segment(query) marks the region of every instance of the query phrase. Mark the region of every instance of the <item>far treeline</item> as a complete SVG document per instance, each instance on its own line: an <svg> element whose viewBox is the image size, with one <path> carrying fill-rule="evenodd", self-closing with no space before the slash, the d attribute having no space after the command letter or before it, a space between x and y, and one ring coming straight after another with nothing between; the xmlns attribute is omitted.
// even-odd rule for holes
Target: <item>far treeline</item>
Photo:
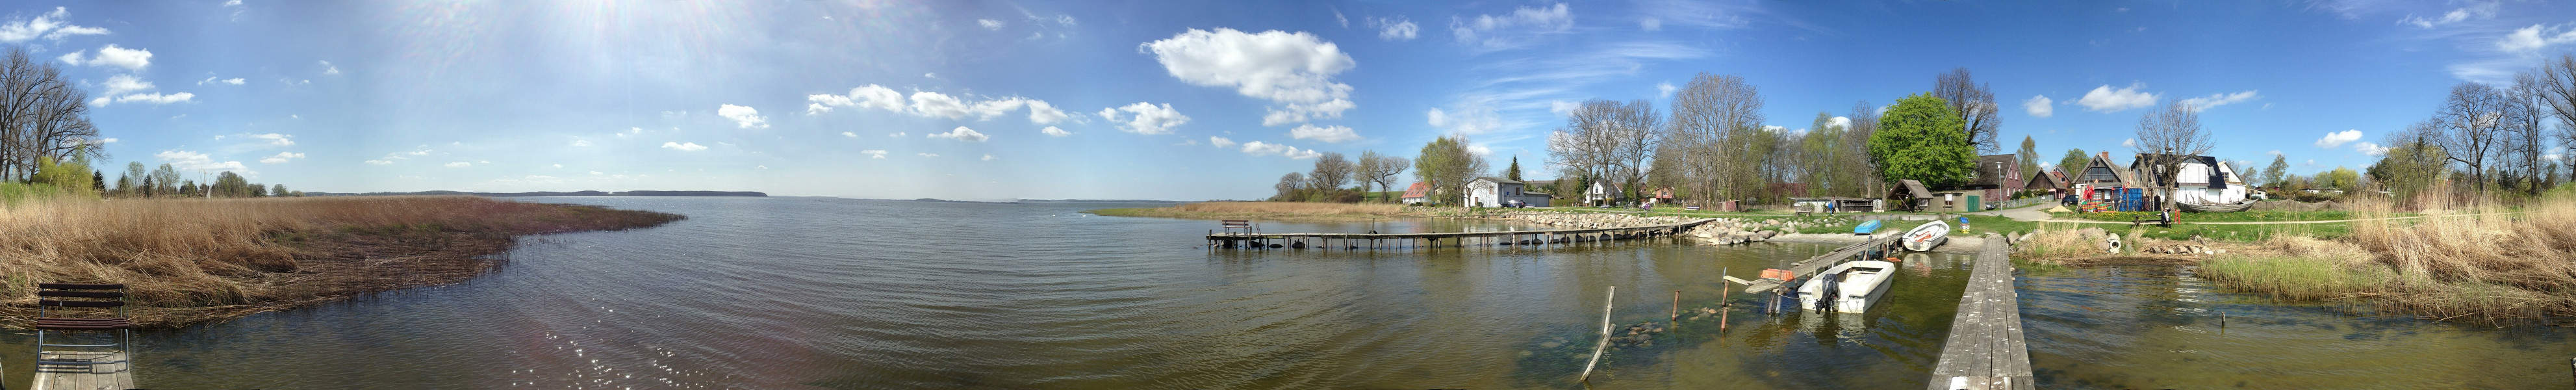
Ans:
<svg viewBox="0 0 2576 390"><path fill-rule="evenodd" d="M1820 111L1802 133L1766 123L1759 89L1738 76L1701 73L1675 91L1664 113L1646 100L1582 102L1566 114L1566 124L1549 134L1546 166L1556 171L1554 188L1531 187L1565 197L1583 192L1595 180L1620 184L1619 199L1635 199L1656 188L1673 188L1680 203L1704 205L1732 199L1772 205L1790 196L1878 197L1899 180L1912 179L1936 188L1955 187L1972 181L1976 156L1999 150L2000 108L1991 89L1962 67L1936 76L1931 91L1902 97L1886 108L1861 100L1842 116ZM2259 171L2243 160L2229 160L2248 181L2306 196L2309 189L2360 193L2385 191L2404 202L2431 188L2455 188L2457 199L2525 198L2576 178L2576 165L2561 161L2576 154L2576 53L2546 60L2502 85L2460 82L2430 117L2361 148L2381 159L2363 171L2340 167L2310 175L2291 174L2287 155L2277 154ZM1311 171L1283 175L1272 201L1396 202L1398 178L1411 164L1414 180L1430 186L1432 203L1447 203L1463 194L1465 183L1492 170L1483 157L1469 150L1466 137L1452 134L1427 143L1412 160L1365 150L1357 162L1336 153L1322 153ZM2200 122L2197 108L2185 99L2143 114L2134 130L2134 151L2169 173L2189 156L2207 155L2216 146ZM2013 155L2025 174L2042 171L2042 157L2035 142L2026 135ZM2050 167L2085 167L2096 155L2072 148ZM1521 181L1522 164L1514 157L1498 176Z"/></svg>
<svg viewBox="0 0 2576 390"><path fill-rule="evenodd" d="M108 158L101 147L104 142L97 127L88 118L90 96L70 79L63 76L56 62L33 58L23 46L12 46L0 64L0 181L0 196L13 200L34 196L128 197L234 197L293 196L282 184L266 186L250 183L234 172L222 172L206 184L187 179L169 163L148 171L142 163L132 163L111 188L103 173L92 168L92 162Z"/></svg>

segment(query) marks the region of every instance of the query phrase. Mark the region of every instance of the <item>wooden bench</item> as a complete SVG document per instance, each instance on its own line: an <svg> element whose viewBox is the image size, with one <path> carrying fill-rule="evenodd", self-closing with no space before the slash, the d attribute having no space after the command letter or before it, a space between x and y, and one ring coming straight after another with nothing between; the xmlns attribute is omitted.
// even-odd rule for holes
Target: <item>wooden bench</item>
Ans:
<svg viewBox="0 0 2576 390"><path fill-rule="evenodd" d="M2171 227L2174 221L2171 209L2164 211L2160 211L2151 216L2138 216L2132 218L2132 228L2137 227L2142 225L2151 223L2161 227Z"/></svg>
<svg viewBox="0 0 2576 390"><path fill-rule="evenodd" d="M1254 234L1256 225L1251 220L1221 220L1221 227L1225 233L1233 233Z"/></svg>

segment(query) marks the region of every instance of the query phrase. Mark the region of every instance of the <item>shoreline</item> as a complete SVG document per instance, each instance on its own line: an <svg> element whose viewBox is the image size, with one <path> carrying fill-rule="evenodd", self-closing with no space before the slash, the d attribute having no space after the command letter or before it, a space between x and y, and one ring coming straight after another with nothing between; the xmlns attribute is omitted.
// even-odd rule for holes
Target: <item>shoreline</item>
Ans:
<svg viewBox="0 0 2576 390"><path fill-rule="evenodd" d="M158 199L109 202L59 201L13 207L12 211L51 214L53 221L14 219L0 229L19 231L40 227L95 230L86 249L76 251L56 250L44 255L1 253L15 258L0 260L14 269L0 298L0 326L26 328L35 309L34 282L122 283L128 286L128 316L141 329L171 329L222 322L260 313L300 308L381 292L458 283L489 272L506 260L495 257L516 247L521 238L548 234L649 228L686 218L675 214L580 205L510 201L468 196L406 196L355 198ZM232 220L193 224L149 222L189 218L215 214ZM43 242L30 245L77 245L63 242ZM65 237L48 236L37 239L63 241Z"/></svg>

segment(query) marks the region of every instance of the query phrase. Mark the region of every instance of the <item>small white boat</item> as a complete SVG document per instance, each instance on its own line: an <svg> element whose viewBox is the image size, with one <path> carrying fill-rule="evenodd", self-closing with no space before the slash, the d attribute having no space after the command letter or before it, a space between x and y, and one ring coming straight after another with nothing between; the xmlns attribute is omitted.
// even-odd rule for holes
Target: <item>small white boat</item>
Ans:
<svg viewBox="0 0 2576 390"><path fill-rule="evenodd" d="M1862 313L1881 298L1892 280L1895 267L1894 263L1872 260L1864 260L1842 263L1817 274L1799 288L1800 307L1809 310L1824 310L1843 313Z"/></svg>
<svg viewBox="0 0 2576 390"><path fill-rule="evenodd" d="M1900 237L1901 243L1906 249L1919 252L1931 250L1947 242L1950 229L1945 221L1935 220L1910 230Z"/></svg>

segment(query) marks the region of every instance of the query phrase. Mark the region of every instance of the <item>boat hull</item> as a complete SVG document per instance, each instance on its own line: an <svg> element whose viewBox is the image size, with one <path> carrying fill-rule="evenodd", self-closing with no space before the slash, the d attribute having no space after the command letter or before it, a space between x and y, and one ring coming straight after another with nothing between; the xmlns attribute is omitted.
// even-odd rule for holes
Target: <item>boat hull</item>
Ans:
<svg viewBox="0 0 2576 390"><path fill-rule="evenodd" d="M1887 288L1892 282L1896 268L1893 262L1867 260L1843 263L1816 274L1820 277L1811 278L1798 289L1801 309L1816 310L1819 301L1830 300L1829 311L1841 313L1863 313L1886 295ZM1839 284L1836 293L1829 296L1823 291L1827 274L1839 275L1833 283Z"/></svg>
<svg viewBox="0 0 2576 390"><path fill-rule="evenodd" d="M1881 227L1882 222L1878 220L1870 220L1862 223L1854 228L1854 235L1859 236L1867 236L1872 235Z"/></svg>
<svg viewBox="0 0 2576 390"><path fill-rule="evenodd" d="M1945 221L1934 221L1922 225L1910 230L1901 237L1900 242L1906 249L1919 252L1931 250L1947 242L1950 229Z"/></svg>

